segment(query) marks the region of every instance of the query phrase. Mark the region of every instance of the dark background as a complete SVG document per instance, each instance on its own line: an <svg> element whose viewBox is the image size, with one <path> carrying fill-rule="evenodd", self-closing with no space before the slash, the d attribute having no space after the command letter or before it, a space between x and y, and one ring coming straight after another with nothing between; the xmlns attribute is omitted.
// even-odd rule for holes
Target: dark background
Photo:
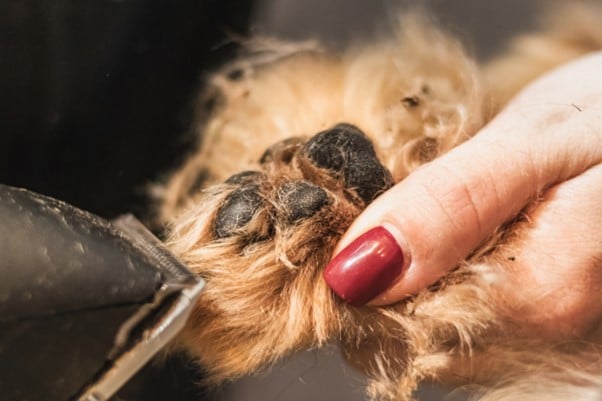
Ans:
<svg viewBox="0 0 602 401"><path fill-rule="evenodd" d="M0 11L0 182L29 189L59 198L82 208L107 217L128 211L145 214L147 186L162 173L177 165L194 139L187 134L193 99L204 73L232 54L234 47L225 32L246 33L252 2L243 0L181 0L175 2L152 0L111 1L103 0L2 1Z"/></svg>

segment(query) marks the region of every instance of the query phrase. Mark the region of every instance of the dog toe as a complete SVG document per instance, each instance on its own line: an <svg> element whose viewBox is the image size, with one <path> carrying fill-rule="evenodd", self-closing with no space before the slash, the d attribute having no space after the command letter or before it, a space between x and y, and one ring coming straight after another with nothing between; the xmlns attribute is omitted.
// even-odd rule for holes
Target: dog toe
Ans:
<svg viewBox="0 0 602 401"><path fill-rule="evenodd" d="M313 216L325 206L329 203L329 198L327 192L319 186L305 181L287 182L281 186L279 190L278 199L283 211L283 218L290 223L294 223Z"/></svg>
<svg viewBox="0 0 602 401"><path fill-rule="evenodd" d="M350 124L342 123L330 129L318 133L307 142L302 150L303 155L317 167L327 170L338 179L342 180L346 188L355 192L366 204L371 202L382 192L392 186L392 177L388 170L380 163L370 139L358 128Z"/></svg>
<svg viewBox="0 0 602 401"><path fill-rule="evenodd" d="M246 184L236 189L228 195L225 201L218 210L213 226L214 237L218 239L229 237L234 235L242 228L248 224L263 206L264 200L259 191L259 187L254 184Z"/></svg>

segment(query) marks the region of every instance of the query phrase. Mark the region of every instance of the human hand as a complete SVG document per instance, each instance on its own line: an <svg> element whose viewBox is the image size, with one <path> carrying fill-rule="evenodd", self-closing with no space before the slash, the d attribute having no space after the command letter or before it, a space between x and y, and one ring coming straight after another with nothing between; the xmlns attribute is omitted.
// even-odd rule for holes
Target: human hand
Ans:
<svg viewBox="0 0 602 401"><path fill-rule="evenodd" d="M471 253L501 225L529 205L527 215L531 223L524 236L512 245L514 263L508 263L509 280L499 286L500 297L527 322L541 329L543 334L558 333L579 333L602 316L602 206L599 200L602 188L602 53L594 53L564 66L535 81L520 94L489 124L475 137L418 170L374 201L356 220L341 240L324 274L327 283L343 299L353 304L390 304L417 292L433 283Z"/></svg>

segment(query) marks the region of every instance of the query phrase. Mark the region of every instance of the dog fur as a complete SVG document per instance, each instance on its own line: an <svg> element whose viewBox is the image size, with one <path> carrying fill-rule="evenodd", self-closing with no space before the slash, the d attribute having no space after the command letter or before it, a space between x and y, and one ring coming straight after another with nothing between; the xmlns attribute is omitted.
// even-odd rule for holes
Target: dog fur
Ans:
<svg viewBox="0 0 602 401"><path fill-rule="evenodd" d="M368 392L372 399L410 400L419 381L429 379L452 385L469 385L483 400L599 400L602 396L602 331L599 327L578 341L559 343L544 339L524 328L491 290L491 283L504 280L508 264L521 264L511 254L530 222L522 214L502 227L483 246L439 282L408 300L386 307L351 307L333 295L322 279L322 271L332 255L333 248L350 223L374 197L424 164L474 135L523 86L546 71L587 52L602 49L602 28L598 14L578 8L562 12L562 21L534 33L517 37L503 55L483 66L467 56L461 44L417 13L401 19L398 32L390 39L354 46L341 53L330 52L314 43L286 44L275 41L254 41L248 55L216 72L208 81L200 102L196 129L202 139L201 147L171 178L163 192L159 219L169 225L168 247L208 284L178 344L200 361L213 383L250 374L297 350L338 342L347 358L370 377ZM356 127L372 141L375 158L368 150L356 159L380 164L379 180L367 195L345 175L319 164L308 148L317 143L316 134L331 130L342 122L343 135ZM355 163L351 155L343 163Z"/></svg>

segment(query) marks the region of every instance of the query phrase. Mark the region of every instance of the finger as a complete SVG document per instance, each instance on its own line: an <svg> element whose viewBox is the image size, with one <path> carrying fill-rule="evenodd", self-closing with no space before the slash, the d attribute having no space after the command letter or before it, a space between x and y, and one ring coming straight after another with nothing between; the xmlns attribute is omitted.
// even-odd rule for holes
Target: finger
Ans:
<svg viewBox="0 0 602 401"><path fill-rule="evenodd" d="M502 248L495 257L505 261L508 273L507 278L498 283L501 298L507 304L514 318L526 324L528 329L550 338L562 338L580 336L602 318L602 229L602 205L599 198L602 193L602 166L597 166L576 177L553 188L545 194L544 200L528 212L528 223L509 245Z"/></svg>
<svg viewBox="0 0 602 401"><path fill-rule="evenodd" d="M602 92L602 79L592 83L591 79L602 66L602 53L584 59L563 68L535 83L475 137L414 173L377 199L359 216L339 243L338 252L324 272L325 281L341 297L352 304L362 304L371 300L375 304L392 303L418 291L432 283L478 246L495 228L513 216L545 187L581 173L602 160L602 124L602 102L596 94Z"/></svg>

